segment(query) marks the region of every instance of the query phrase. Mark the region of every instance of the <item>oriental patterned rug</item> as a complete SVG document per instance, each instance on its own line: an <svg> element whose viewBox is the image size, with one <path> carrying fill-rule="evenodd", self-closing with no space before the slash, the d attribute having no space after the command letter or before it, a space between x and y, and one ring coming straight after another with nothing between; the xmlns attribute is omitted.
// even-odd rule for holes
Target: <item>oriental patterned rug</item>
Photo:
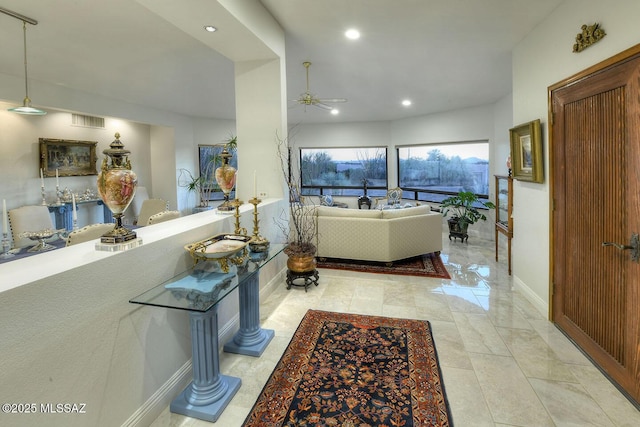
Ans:
<svg viewBox="0 0 640 427"><path fill-rule="evenodd" d="M336 259L328 258L317 260L317 267L322 268L346 270L373 273L406 275L449 279L451 278L443 263L439 255L434 253L430 253L416 257L395 261L391 264L378 262L357 260Z"/></svg>
<svg viewBox="0 0 640 427"><path fill-rule="evenodd" d="M244 423L243 427L258 427L343 426L347 427L376 426L422 427L427 426L452 426L451 419L429 322L424 321L309 310L305 315L287 348Z"/></svg>

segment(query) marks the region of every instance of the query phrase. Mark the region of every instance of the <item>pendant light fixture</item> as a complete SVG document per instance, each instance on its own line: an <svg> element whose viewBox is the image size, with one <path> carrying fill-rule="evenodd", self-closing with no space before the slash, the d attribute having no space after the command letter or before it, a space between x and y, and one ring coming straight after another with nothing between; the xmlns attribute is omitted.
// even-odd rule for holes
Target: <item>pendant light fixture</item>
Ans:
<svg viewBox="0 0 640 427"><path fill-rule="evenodd" d="M22 15L0 7L0 12L6 14L22 21L23 23L23 35L24 57L25 90L25 96L22 106L8 109L9 111L26 115L43 115L47 114L45 111L32 107L28 91L27 45L26 36L26 24L29 23L33 25L37 25L37 21Z"/></svg>

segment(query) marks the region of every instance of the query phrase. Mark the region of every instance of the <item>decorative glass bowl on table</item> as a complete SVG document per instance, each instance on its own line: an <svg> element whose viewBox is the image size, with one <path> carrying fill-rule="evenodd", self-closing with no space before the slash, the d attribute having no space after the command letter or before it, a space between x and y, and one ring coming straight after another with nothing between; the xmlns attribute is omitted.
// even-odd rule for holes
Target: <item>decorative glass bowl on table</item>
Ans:
<svg viewBox="0 0 640 427"><path fill-rule="evenodd" d="M43 229L45 230L33 231L27 231L20 233L19 238L27 238L33 241L39 242L33 246L26 252L38 252L56 249L56 247L47 243L46 240L51 238L56 235L62 235L68 232L66 229Z"/></svg>
<svg viewBox="0 0 640 427"><path fill-rule="evenodd" d="M183 246L190 254L196 263L204 260L217 263L222 272L229 273L229 262L237 266L242 264L247 260L246 248L252 238L244 235L229 233L222 233L200 241Z"/></svg>

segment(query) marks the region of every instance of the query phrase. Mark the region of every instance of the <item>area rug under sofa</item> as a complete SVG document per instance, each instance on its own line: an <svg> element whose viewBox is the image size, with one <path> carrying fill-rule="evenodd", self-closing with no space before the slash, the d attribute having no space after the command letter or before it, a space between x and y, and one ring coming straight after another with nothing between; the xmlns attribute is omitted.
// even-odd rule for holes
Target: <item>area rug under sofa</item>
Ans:
<svg viewBox="0 0 640 427"><path fill-rule="evenodd" d="M318 259L317 264L317 268L322 268L382 274L393 274L450 279L450 276L439 255L435 253L430 253L390 263L386 263L371 261L351 260L328 258Z"/></svg>

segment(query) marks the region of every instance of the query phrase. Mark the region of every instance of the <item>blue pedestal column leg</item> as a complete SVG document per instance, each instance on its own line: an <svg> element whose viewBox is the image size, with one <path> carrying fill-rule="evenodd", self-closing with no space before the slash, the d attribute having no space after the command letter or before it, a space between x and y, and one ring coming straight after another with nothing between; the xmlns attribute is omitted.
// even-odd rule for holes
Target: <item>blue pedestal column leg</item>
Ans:
<svg viewBox="0 0 640 427"><path fill-rule="evenodd" d="M64 217L63 222L64 220L64 226L68 231L72 231L73 229L73 217L72 208L66 205L63 206L59 208Z"/></svg>
<svg viewBox="0 0 640 427"><path fill-rule="evenodd" d="M241 385L241 379L233 377L220 375L219 368L217 307L213 306L208 312L190 312L190 316L192 347L193 381L179 396L174 399L170 405L170 411L176 413L212 422L216 421Z"/></svg>
<svg viewBox="0 0 640 427"><path fill-rule="evenodd" d="M264 329L260 328L259 297L259 275L257 272L251 277L239 285L239 305L240 327L239 331L234 335L233 339L224 346L224 351L234 353L258 357L262 354L274 335L274 330Z"/></svg>
<svg viewBox="0 0 640 427"><path fill-rule="evenodd" d="M71 211L66 204L63 204L59 206L50 206L49 211L54 213L55 223L56 230L57 229L65 228L68 231L72 231L73 227L72 219L72 215Z"/></svg>

